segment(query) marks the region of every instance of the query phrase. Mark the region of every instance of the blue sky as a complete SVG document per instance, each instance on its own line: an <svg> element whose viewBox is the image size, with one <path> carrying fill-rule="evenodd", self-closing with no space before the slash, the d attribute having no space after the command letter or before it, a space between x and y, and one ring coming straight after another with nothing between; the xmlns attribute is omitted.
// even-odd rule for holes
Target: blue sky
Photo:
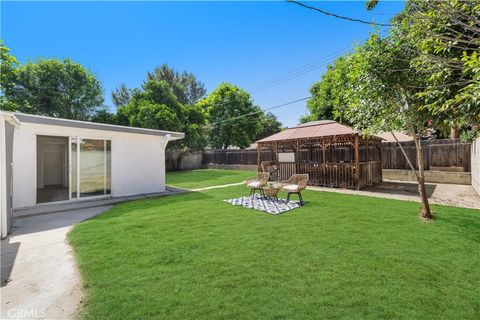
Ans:
<svg viewBox="0 0 480 320"><path fill-rule="evenodd" d="M319 79L329 59L367 38L374 29L370 26L329 17L287 2L19 2L1 2L1 37L20 62L42 58L61 58L68 57L84 65L97 75L105 90L105 103L111 106L110 93L119 83L124 83L129 87L139 87L148 71L165 62L175 68L192 72L212 91L220 82L230 82L250 91L256 104L266 108L309 96L310 85ZM372 12L366 12L363 1L320 1L307 3L332 12L356 18L386 22L403 8L403 2L383 0ZM272 110L286 127L295 125L301 115L306 113L305 101ZM259 85L313 62L305 73L300 72L284 77L276 85L259 87Z"/></svg>

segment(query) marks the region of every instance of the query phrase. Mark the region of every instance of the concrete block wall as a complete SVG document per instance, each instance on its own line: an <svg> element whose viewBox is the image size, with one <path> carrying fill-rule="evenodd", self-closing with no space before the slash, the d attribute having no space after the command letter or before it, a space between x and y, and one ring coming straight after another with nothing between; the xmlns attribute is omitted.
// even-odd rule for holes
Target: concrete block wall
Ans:
<svg viewBox="0 0 480 320"><path fill-rule="evenodd" d="M425 170L425 182L430 183L455 184L466 185L470 185L471 181L471 172L457 172L441 171ZM382 169L383 180L408 181L417 181L414 173L410 170L388 169Z"/></svg>

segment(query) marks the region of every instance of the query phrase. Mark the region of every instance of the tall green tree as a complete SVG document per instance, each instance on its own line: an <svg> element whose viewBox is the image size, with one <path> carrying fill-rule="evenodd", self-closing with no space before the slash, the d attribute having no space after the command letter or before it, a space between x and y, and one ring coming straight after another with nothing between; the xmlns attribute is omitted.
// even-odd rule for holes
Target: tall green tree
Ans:
<svg viewBox="0 0 480 320"><path fill-rule="evenodd" d="M208 133L209 143L212 147L226 149L232 146L241 148L245 148L251 144L255 139L260 127L258 114L262 113L259 107L254 105L250 95L244 90L234 85L227 83L222 83L212 92L205 98L198 102L198 106L208 115L209 127Z"/></svg>
<svg viewBox="0 0 480 320"><path fill-rule="evenodd" d="M363 130L366 135L381 132L391 132L395 138L394 131L400 130L409 133L414 139L416 150L418 171L416 170L412 160L408 157L400 143L399 145L406 158L409 165L418 182L418 188L422 204L421 216L426 219L431 219L432 215L425 187L424 158L424 152L421 145L421 137L428 129L430 124L442 120L434 115L425 106L424 100L419 94L424 86L427 75L412 66L418 54L408 48L408 44L404 43L402 38L381 39L378 35L372 35L368 41L357 50L350 62L351 68L349 79L352 84L350 90L350 102L345 114L356 127Z"/></svg>
<svg viewBox="0 0 480 320"><path fill-rule="evenodd" d="M428 74L425 84L419 95L425 98L425 107L437 116L443 116L443 121L437 125L445 132L447 128L452 128L452 137L458 137L457 128L471 125L478 126L480 118L480 2L476 0L452 0L438 1L408 0L404 11L399 14L394 20L393 34L409 42L409 50L418 53L412 66ZM367 9L371 10L378 4L379 0L367 0Z"/></svg>
<svg viewBox="0 0 480 320"><path fill-rule="evenodd" d="M19 65L18 61L14 56L10 54L10 49L1 42L0 43L0 84L0 110L14 111L17 107L15 103L10 99L13 89L17 80L17 69Z"/></svg>
<svg viewBox="0 0 480 320"><path fill-rule="evenodd" d="M407 132L412 136L415 144L418 170L399 144L413 173L417 178L420 197L422 201L421 217L431 219L432 215L425 189L424 156L420 138L431 128L467 125L477 126L480 119L479 55L480 45L480 3L476 1L457 0L435 1L408 0L404 11L392 20L393 25L388 36L382 39L379 35L373 34L365 44L358 47L356 51L339 60L341 65L335 64L330 68L320 82L313 87L310 105L311 116L322 117L333 117L336 110L358 129L362 129L365 134L399 130ZM367 2L367 8L373 9L378 2L374 0ZM344 64L346 68L341 68L342 60Z"/></svg>
<svg viewBox="0 0 480 320"><path fill-rule="evenodd" d="M343 114L343 110L348 106L349 102L348 91L346 90L350 85L348 78L349 68L350 70L349 59L349 55L348 55L337 58L333 64L328 66L326 71L322 76L320 81L313 84L310 89L311 97L307 102L307 109L309 110L309 114L301 119L301 122L305 122L319 120L335 120L343 123L348 122Z"/></svg>
<svg viewBox="0 0 480 320"><path fill-rule="evenodd" d="M168 148L175 151L174 167L178 169L182 159L189 151L202 150L206 144L206 136L204 132L205 122L205 116L202 110L198 106L190 105L184 105L179 102L171 87L166 81L162 80L149 79L144 84L142 89L138 89L132 90L132 94L128 104L117 108L116 120L119 124L138 127L174 131L185 132L185 139L171 142L168 144Z"/></svg>
<svg viewBox="0 0 480 320"><path fill-rule="evenodd" d="M125 106L129 103L131 96L130 90L126 87L126 85L122 83L112 91L111 95L112 101L116 107L121 107Z"/></svg>
<svg viewBox="0 0 480 320"><path fill-rule="evenodd" d="M266 113L262 112L258 114L259 120L259 126L255 139L255 141L266 137L274 134L280 132L282 128L282 124L273 113L270 112Z"/></svg>
<svg viewBox="0 0 480 320"><path fill-rule="evenodd" d="M147 73L147 82L151 80L166 81L172 90L173 93L181 104L188 105L193 105L206 95L206 89L204 83L197 80L194 74L184 71L180 73L166 64L164 64Z"/></svg>
<svg viewBox="0 0 480 320"><path fill-rule="evenodd" d="M62 61L54 59L41 59L35 62L29 62L18 67L15 84L12 90L7 91L7 98L15 103L18 111L28 113L56 117L80 120L88 120L98 109L102 108L103 100L103 90L100 83L92 73L81 65L69 59L65 59Z"/></svg>
<svg viewBox="0 0 480 320"><path fill-rule="evenodd" d="M91 116L90 121L99 123L112 124L118 124L116 114L112 112L108 109L109 108L105 106L99 109Z"/></svg>
<svg viewBox="0 0 480 320"><path fill-rule="evenodd" d="M411 49L418 53L415 62L415 68L423 70L428 75L425 86L420 95L425 99L426 107L437 116L443 116L443 124L453 128L452 133L457 138L456 128L474 123L478 124L480 119L480 1L466 0L429 1L409 0L403 14L398 17L399 22L395 30L399 36L409 42Z"/></svg>

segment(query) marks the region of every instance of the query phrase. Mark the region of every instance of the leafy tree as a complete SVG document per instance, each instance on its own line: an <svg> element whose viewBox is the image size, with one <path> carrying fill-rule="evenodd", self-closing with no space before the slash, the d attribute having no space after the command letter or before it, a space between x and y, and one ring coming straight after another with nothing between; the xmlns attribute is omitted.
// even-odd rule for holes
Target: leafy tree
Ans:
<svg viewBox="0 0 480 320"><path fill-rule="evenodd" d="M206 90L204 84L196 79L194 75L185 71L181 73L165 64L164 64L147 73L147 84L149 80L166 81L172 90L173 93L181 104L188 105L193 105L206 95Z"/></svg>
<svg viewBox="0 0 480 320"><path fill-rule="evenodd" d="M407 3L404 13L398 18L399 23L396 29L400 37L404 38L418 54L414 62L414 67L423 70L428 76L420 96L425 99L427 108L437 116L443 116L443 124L456 128L480 122L480 2L463 0L429 1L412 0ZM451 132L457 137L456 129Z"/></svg>
<svg viewBox="0 0 480 320"><path fill-rule="evenodd" d="M260 127L258 114L262 112L259 107L254 105L250 96L245 90L241 89L237 86L227 83L222 83L212 92L198 103L198 106L203 109L208 116L209 126L209 144L215 148L227 148L231 146L236 146L240 148L244 148L250 145L255 139Z"/></svg>
<svg viewBox="0 0 480 320"><path fill-rule="evenodd" d="M405 9L395 18L393 31L398 36L409 42L409 50L418 53L412 66L428 74L424 86L419 95L425 99L425 107L437 116L443 116L443 121L437 124L444 134L451 126L452 137L458 137L458 128L463 127L467 128L473 124L478 125L480 118L480 7L479 1L460 0L432 1L408 0ZM375 0L368 0L366 5L369 10L373 9L379 1Z"/></svg>
<svg viewBox="0 0 480 320"><path fill-rule="evenodd" d="M120 107L125 106L129 103L130 99L130 91L126 86L125 84L120 84L119 86L115 88L115 90L111 92L112 101L116 107Z"/></svg>
<svg viewBox="0 0 480 320"><path fill-rule="evenodd" d="M144 84L144 90L136 90L134 91L128 104L117 108L118 119L121 124L132 126L165 130L180 131L182 126L182 122L185 118L182 112L182 106L177 100L168 84L164 81L150 80Z"/></svg>
<svg viewBox="0 0 480 320"><path fill-rule="evenodd" d="M310 117L335 117L335 111L366 134L372 134L382 131L394 131L399 130L407 132L413 137L416 149L418 172L414 167L412 160L408 158L401 145L399 145L418 181L418 187L422 205L421 216L427 219L432 218L424 183L424 159L421 138L433 128L444 128L445 126L478 128L480 117L479 57L480 39L480 7L477 2L460 0L432 1L410 0L403 11L392 22L393 26L388 37L383 39L377 35L373 34L364 45L358 47L357 51L338 60L312 89L312 98L309 106L311 113ZM367 8L372 9L379 1L372 0L367 2Z"/></svg>
<svg viewBox="0 0 480 320"><path fill-rule="evenodd" d="M53 59L41 59L35 62L30 62L17 68L17 77L14 88L11 90L7 91L7 98L16 103L18 111L46 116L57 117L80 120L87 120L102 106L103 100L103 91L99 81L95 77L95 76L81 65L69 59L61 61Z"/></svg>
<svg viewBox="0 0 480 320"><path fill-rule="evenodd" d="M19 64L16 58L9 53L10 49L1 42L0 43L0 57L1 61L0 70L0 110L14 111L17 108L14 102L9 99L16 82L17 78L17 69Z"/></svg>
<svg viewBox="0 0 480 320"><path fill-rule="evenodd" d="M99 123L112 124L117 124L117 120L116 115L108 110L109 109L105 107L96 111L94 115L91 117L90 121Z"/></svg>
<svg viewBox="0 0 480 320"><path fill-rule="evenodd" d="M282 127L282 125L274 114L270 112L266 113L261 112L259 115L259 127L255 140L258 140L263 138L274 134L281 131Z"/></svg>
<svg viewBox="0 0 480 320"><path fill-rule="evenodd" d="M351 122L358 128L363 129L365 134L374 134L380 132L391 132L395 138L393 131L399 130L410 133L414 140L416 149L418 172L400 144L399 145L418 181L418 188L422 204L421 217L431 220L432 216L425 188L424 161L424 155L420 140L432 124L441 121L441 117L435 117L425 105L424 100L420 94L427 78L426 74L412 66L418 54L410 48L403 38L392 37L388 39L382 39L377 35L372 35L364 45L358 48L350 62L351 68L349 76L352 86L349 90L350 97L350 104L345 113Z"/></svg>
<svg viewBox="0 0 480 320"><path fill-rule="evenodd" d="M203 149L206 143L206 139L204 131L205 117L201 109L197 106L182 105L177 99L168 83L163 80L150 79L145 82L142 89L132 90L131 98L128 104L117 108L116 120L119 124L145 128L185 132L185 139L180 140L169 143L168 148L176 151L177 156L174 160L175 167L178 168L183 157L190 151Z"/></svg>
<svg viewBox="0 0 480 320"><path fill-rule="evenodd" d="M333 65L329 65L326 72L322 76L320 81L313 84L310 90L311 96L307 103L307 107L309 111L309 115L301 119L301 122L305 122L317 120L335 120L343 123L347 122L343 114L343 110L347 107L349 103L346 88L350 85L348 79L349 67L349 56L347 55L337 59Z"/></svg>

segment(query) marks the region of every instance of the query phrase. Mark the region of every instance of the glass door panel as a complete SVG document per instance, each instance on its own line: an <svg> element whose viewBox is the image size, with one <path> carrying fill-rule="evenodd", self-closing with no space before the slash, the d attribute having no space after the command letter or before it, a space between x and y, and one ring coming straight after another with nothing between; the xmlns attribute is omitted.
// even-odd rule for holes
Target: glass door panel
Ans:
<svg viewBox="0 0 480 320"><path fill-rule="evenodd" d="M77 197L78 183L78 167L77 163L78 159L78 149L77 138L72 136L71 141L71 152L70 156L71 170L71 185L70 187L71 199L76 199Z"/></svg>
<svg viewBox="0 0 480 320"><path fill-rule="evenodd" d="M70 179L71 183L70 188L70 199L76 199L93 196L111 195L111 140L97 139L90 139L75 137L70 137Z"/></svg>
<svg viewBox="0 0 480 320"><path fill-rule="evenodd" d="M106 165L105 184L105 194L111 194L111 140L105 140L105 149Z"/></svg>
<svg viewBox="0 0 480 320"><path fill-rule="evenodd" d="M87 139L80 139L80 197L84 197L104 195L105 191L106 159L105 158L105 140Z"/></svg>

